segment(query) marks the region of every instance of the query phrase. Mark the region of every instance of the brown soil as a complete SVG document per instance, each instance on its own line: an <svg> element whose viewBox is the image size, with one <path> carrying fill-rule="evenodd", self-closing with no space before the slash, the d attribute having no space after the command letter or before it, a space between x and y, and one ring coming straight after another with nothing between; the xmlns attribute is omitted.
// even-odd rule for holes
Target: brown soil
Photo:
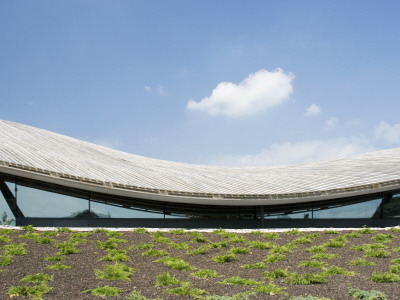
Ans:
<svg viewBox="0 0 400 300"><path fill-rule="evenodd" d="M137 290L150 299L187 299L191 297L165 294L167 287L155 287L157 275L166 271L183 281L191 281L191 287L207 290L207 295L225 295L230 296L254 289L250 286L221 284L220 281L235 276L262 281L267 285L269 281L263 277L263 273L278 268L287 268L289 272L296 272L300 274L321 272L321 268L298 267L299 263L304 260L311 260L312 254L303 249L322 244L331 239L350 232L346 231L339 234L328 234L317 232L319 236L310 243L300 245L290 253L286 253L283 261L267 264L268 269L243 269L241 265L262 262L271 250L252 248L248 254L238 254L234 261L226 263L218 263L211 261L214 256L224 254L232 247L246 247L246 243L229 243L227 248L209 249L205 255L188 255L185 250L171 249L168 244L154 243L154 249L161 249L167 251L170 257L180 257L196 268L216 270L221 277L208 279L199 278L189 275L195 271L182 271L170 269L162 263L153 262L159 257L145 256L140 255L146 250L138 250L133 247L128 252L131 261L125 264L135 269L130 282L117 280L101 280L96 278L95 269L103 269L105 265L113 263L99 260L108 252L96 247L95 240L106 241L109 237L103 232L94 233L87 237L87 242L78 244L79 253L69 255L62 263L72 266L69 270L47 270L45 267L53 263L45 260L45 256L53 256L58 250L54 244L39 244L30 239L23 239L19 237L24 231L16 230L10 236L13 243L26 243L27 255L21 256L14 256L11 264L0 268L0 299L9 299L7 293L10 287L21 285L20 279L29 274L44 273L55 276L48 284L52 289L43 299L100 299L83 291L106 285L118 287L126 291L117 296L109 299L125 299L132 291ZM330 266L334 265L357 273L357 276L329 275L327 283L312 285L289 285L281 277L270 282L286 289L286 293L291 296L304 296L325 297L331 299L352 299L348 294L348 284L355 288L368 291L377 290L386 294L387 298L395 300L400 299L400 282L390 283L376 283L368 279L374 271L388 272L392 259L400 258L400 253L391 249L400 246L400 232L390 232L395 238L386 246L391 255L387 258L364 257L369 261L376 262L375 266L349 266L350 260L365 256L363 252L352 250L351 246L375 243L371 238L380 232L364 234L357 238L349 238L344 248L327 248L327 253L340 254L339 258L324 260ZM142 243L153 243L153 237L151 233L124 232L121 238L129 242L119 244L118 248L122 249ZM238 233L249 241L269 241L281 246L287 244L302 235L279 234L279 238L275 240L267 240L261 235ZM204 244L190 242L193 237L188 235L174 235L165 231L164 236L177 243L187 242L192 250ZM288 299L288 296L257 293L252 299ZM219 242L229 240L214 233L202 233L210 242ZM52 238L57 242L68 240L72 234L68 232L62 232ZM379 233L389 233L387 230ZM1 248L6 243L0 243ZM4 250L0 250L1 256Z"/></svg>

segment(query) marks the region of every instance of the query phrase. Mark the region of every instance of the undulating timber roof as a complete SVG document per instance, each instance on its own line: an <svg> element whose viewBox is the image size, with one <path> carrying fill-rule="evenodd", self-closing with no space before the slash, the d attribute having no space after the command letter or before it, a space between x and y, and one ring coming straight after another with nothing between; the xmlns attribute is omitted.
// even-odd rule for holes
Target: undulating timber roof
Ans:
<svg viewBox="0 0 400 300"><path fill-rule="evenodd" d="M364 195L400 189L400 148L381 151L340 159L295 165L270 167L223 167L187 164L160 160L139 156L111 149L40 129L12 122L0 120L0 173L17 176L53 184L112 195L152 200L195 204L222 205L275 205L325 200Z"/></svg>

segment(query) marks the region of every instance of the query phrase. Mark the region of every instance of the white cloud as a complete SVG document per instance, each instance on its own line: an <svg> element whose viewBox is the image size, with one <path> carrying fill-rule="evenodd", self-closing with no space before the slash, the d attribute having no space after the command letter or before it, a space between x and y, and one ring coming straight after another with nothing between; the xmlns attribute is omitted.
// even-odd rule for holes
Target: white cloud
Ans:
<svg viewBox="0 0 400 300"><path fill-rule="evenodd" d="M251 115L279 104L287 100L289 96L294 90L291 83L294 78L293 73L285 73L282 69L277 69L271 72L265 70L261 70L253 74L251 74L240 83L236 84L229 82L222 82L218 84L216 88L212 91L211 96L203 98L200 102L189 100L187 106L187 110L195 110L204 111L211 115L222 115L230 117L237 117L245 115Z"/></svg>
<svg viewBox="0 0 400 300"><path fill-rule="evenodd" d="M227 157L220 159L217 163L218 165L241 166L268 166L294 164L317 161L340 158L362 153L373 151L376 149L371 146L367 139L357 139L337 138L339 139L323 140L310 140L294 143L287 142L280 144L272 144L268 149L263 149L259 154L247 155L236 157Z"/></svg>
<svg viewBox="0 0 400 300"><path fill-rule="evenodd" d="M146 92L151 92L151 90L152 90L150 86L145 86L144 89Z"/></svg>
<svg viewBox="0 0 400 300"><path fill-rule="evenodd" d="M306 110L304 114L304 116L317 116L320 112L321 110L319 106L314 103L310 105Z"/></svg>
<svg viewBox="0 0 400 300"><path fill-rule="evenodd" d="M328 119L325 124L325 128L327 129L331 129L335 128L339 121L339 119L335 117L332 117Z"/></svg>
<svg viewBox="0 0 400 300"><path fill-rule="evenodd" d="M388 143L392 144L399 143L400 141L400 124L395 124L391 126L391 125L383 121L381 121L377 127L375 129L375 137L378 139L386 140Z"/></svg>

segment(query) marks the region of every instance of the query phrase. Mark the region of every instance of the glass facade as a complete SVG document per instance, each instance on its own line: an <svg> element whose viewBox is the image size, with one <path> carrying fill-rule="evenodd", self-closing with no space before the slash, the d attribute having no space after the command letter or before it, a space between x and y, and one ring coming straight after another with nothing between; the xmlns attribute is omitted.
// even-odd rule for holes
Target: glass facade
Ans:
<svg viewBox="0 0 400 300"><path fill-rule="evenodd" d="M161 206L158 213L154 208L147 207L142 203L140 207L133 207L134 201L130 200L120 204L114 197L113 202L118 204L108 204L106 198L92 198L89 193L83 194L87 196L77 197L48 191L10 182L5 182L17 201L18 206L26 218L74 218L78 219L103 218L117 218L138 219L142 218L153 219L169 219L173 218L192 219L260 219L262 215L262 208L259 206L251 208L247 207L226 208L214 207L203 208L195 213L178 213L173 210L175 206L165 203L165 210L170 212L165 213ZM330 205L313 204L308 207L296 210L291 210L283 207L281 211L269 211L268 206L264 206L264 219L353 219L400 218L400 193L363 201L359 199L357 203L350 204ZM14 216L3 196L0 193L0 223L5 224L15 224ZM190 207L185 209L190 212Z"/></svg>

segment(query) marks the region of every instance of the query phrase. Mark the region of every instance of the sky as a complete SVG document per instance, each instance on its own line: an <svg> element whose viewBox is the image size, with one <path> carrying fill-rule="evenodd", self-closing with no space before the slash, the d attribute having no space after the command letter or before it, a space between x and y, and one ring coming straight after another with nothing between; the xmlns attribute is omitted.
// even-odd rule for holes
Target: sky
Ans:
<svg viewBox="0 0 400 300"><path fill-rule="evenodd" d="M197 164L237 166L265 166L300 163L335 158L400 146L400 95L400 1L222 1L167 1L39 0L35 1L1 0L0 5L0 119L26 124L134 154L166 160Z"/></svg>

